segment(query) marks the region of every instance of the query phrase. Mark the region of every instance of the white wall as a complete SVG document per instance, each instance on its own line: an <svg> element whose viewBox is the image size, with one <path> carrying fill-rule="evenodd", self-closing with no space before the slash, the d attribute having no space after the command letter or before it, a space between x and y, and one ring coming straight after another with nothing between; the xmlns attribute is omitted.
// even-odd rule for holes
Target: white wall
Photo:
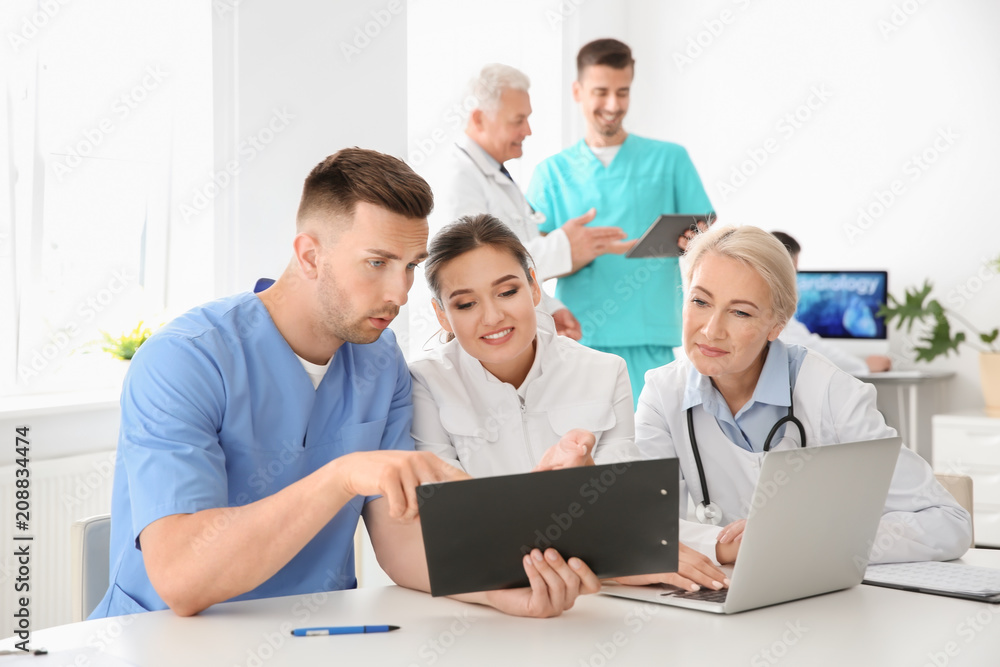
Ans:
<svg viewBox="0 0 1000 667"><path fill-rule="evenodd" d="M586 2L567 23L567 54L594 37L615 36L630 44L638 63L627 127L631 132L680 143L688 148L722 221L788 231L803 244L802 268L886 268L893 294L931 278L939 299L984 329L1000 326L1000 276L979 270L983 258L1000 256L997 191L1000 165L995 158L1000 141L1000 47L992 28L1000 24L1000 4L987 0L919 4L916 0L846 0L836 3L803 3L790 0L665 3L654 0L634 0L616 3ZM947 400L951 409L981 406L977 355L970 350L936 362L930 367L958 371ZM893 330L889 341L898 366L913 366L906 335ZM858 207L878 209L878 196L889 203L880 217L858 224ZM912 160L926 151L934 162L922 169ZM797 128L784 118L797 112L802 119ZM573 71L564 73L563 89L568 90ZM896 180L899 195L884 194ZM577 123L574 108L566 123Z"/></svg>
<svg viewBox="0 0 1000 667"><path fill-rule="evenodd" d="M360 146L404 157L406 142L406 13L404 0L364 0L348 3L297 0L279 3L249 2L219 2L215 6L237 5L235 11L216 11L216 171L224 171L229 160L240 160L239 178L215 200L218 219L216 293L223 295L250 289L258 277L278 277L290 259L295 217L303 181L311 169L325 157L344 147ZM259 137L260 151L245 143L242 156L239 147L250 137Z"/></svg>
<svg viewBox="0 0 1000 667"><path fill-rule="evenodd" d="M568 13L564 26L562 88L566 102L575 70L571 59L582 44L599 37L616 37L631 45L637 63L627 130L687 146L722 221L788 231L803 244L802 268L884 268L890 272L890 289L895 295L929 277L940 301L984 329L1000 326L1000 278L982 268L983 258L1000 256L1000 226L995 222L1000 165L993 158L1000 145L1000 49L990 29L1000 23L1000 6L987 0L941 3L893 0L798 3L791 0L715 0L711 2L591 1ZM960 356L937 360L929 367L958 372L945 405L950 409L981 406L977 354L968 349ZM890 349L897 367L914 367L911 341L903 332L890 332ZM581 137L580 115L571 101L564 108L562 145L567 146ZM879 216L858 221L860 207L879 215L879 196L887 204ZM926 151L933 163L920 167L914 160Z"/></svg>

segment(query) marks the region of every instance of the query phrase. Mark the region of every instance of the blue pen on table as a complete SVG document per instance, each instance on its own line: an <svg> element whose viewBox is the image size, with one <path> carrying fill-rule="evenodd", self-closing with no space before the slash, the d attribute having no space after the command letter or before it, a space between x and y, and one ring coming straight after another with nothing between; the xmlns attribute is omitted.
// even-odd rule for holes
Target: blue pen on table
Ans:
<svg viewBox="0 0 1000 667"><path fill-rule="evenodd" d="M317 627L293 629L290 633L294 636L318 636L375 633L382 633L400 629L400 626L386 625L367 625L364 626Z"/></svg>

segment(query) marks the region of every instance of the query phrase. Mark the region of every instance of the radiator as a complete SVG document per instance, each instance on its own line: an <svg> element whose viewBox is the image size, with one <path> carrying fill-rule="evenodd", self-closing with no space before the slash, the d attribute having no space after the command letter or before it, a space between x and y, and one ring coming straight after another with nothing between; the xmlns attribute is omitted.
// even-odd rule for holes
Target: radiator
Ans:
<svg viewBox="0 0 1000 667"><path fill-rule="evenodd" d="M16 597L22 596L14 588L17 566L13 557L15 545L30 544L31 559L30 582L31 630L71 623L71 524L77 519L110 512L115 452L107 451L93 454L30 462L30 530L26 533L15 529L14 520L15 486L15 466L0 466L0 541L3 557L0 563L0 637L10 637L15 632L12 624ZM14 541L13 536L34 535L31 542Z"/></svg>

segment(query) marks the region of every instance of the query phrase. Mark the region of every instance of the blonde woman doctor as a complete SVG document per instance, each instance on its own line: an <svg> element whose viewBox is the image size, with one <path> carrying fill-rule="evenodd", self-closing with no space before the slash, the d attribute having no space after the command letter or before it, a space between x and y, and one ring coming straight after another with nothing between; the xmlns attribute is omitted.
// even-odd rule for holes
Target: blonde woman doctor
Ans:
<svg viewBox="0 0 1000 667"><path fill-rule="evenodd" d="M797 345L786 345L777 338L796 308L796 273L785 247L772 235L756 227L715 227L691 240L684 261L683 344L687 357L647 373L636 413L636 444L646 458L678 457L684 486L697 507L697 517L715 529L709 536L716 541L722 563L734 560L765 451L895 437L876 407L875 388L856 379L820 355ZM870 561L893 562L954 559L962 555L970 545L971 523L969 515L936 480L926 461L904 446L900 452ZM789 415L801 421L803 434L790 422L783 423L769 439L773 427ZM695 453L700 453L701 471Z"/></svg>
<svg viewBox="0 0 1000 667"><path fill-rule="evenodd" d="M535 310L540 300L540 289L525 248L510 229L491 215L468 216L445 228L432 240L425 268L439 322L455 338L423 359L412 362L414 417L412 432L418 450L426 450L474 476L493 476L580 465L635 460L633 400L626 365L620 357L586 348L564 336L556 336L551 318ZM622 581L638 584L662 581L696 590L699 585L722 588L726 576L705 556L681 545L679 572Z"/></svg>

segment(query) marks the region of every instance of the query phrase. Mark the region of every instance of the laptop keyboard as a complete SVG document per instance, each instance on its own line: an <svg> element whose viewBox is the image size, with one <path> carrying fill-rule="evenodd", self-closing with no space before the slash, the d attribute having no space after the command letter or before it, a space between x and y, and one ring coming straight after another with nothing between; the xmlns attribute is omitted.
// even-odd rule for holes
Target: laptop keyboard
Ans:
<svg viewBox="0 0 1000 667"><path fill-rule="evenodd" d="M663 593L660 595L681 599L696 600L709 602L724 603L728 593L728 589L724 588L719 590L715 590L707 588L703 588L696 592L688 591L684 591L680 589L674 589Z"/></svg>

